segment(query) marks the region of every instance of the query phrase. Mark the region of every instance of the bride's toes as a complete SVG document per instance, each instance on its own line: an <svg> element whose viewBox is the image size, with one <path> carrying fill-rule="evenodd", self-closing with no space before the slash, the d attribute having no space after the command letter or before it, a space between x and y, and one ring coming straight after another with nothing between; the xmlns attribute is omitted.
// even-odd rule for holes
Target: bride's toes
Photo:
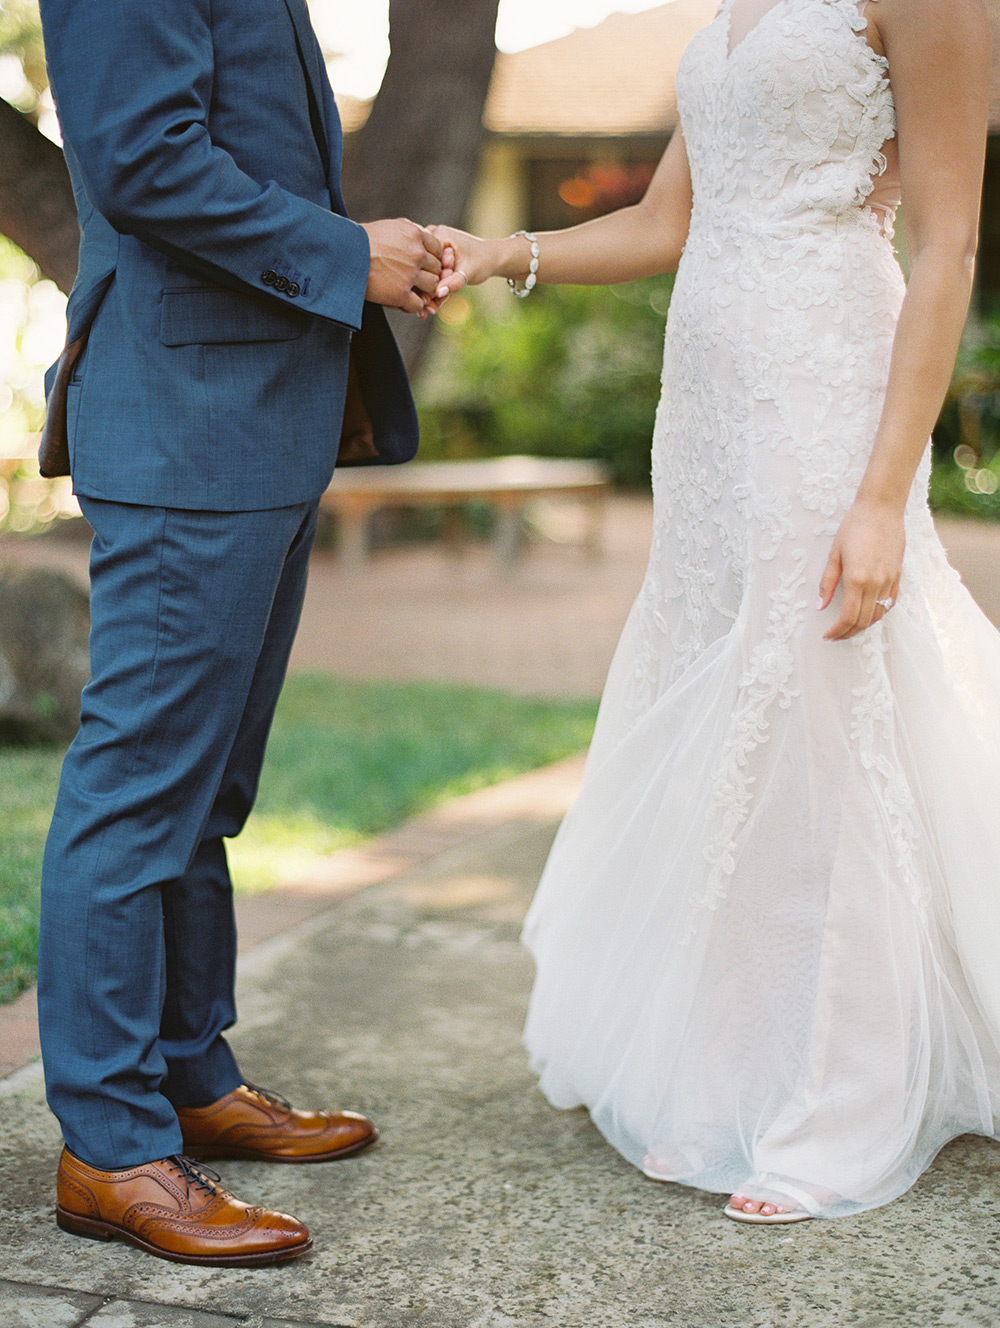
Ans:
<svg viewBox="0 0 1000 1328"><path fill-rule="evenodd" d="M733 1209L752 1214L759 1213L762 1209L762 1205L761 1201L751 1199L746 1196L739 1194L733 1194L730 1199L730 1204Z"/></svg>
<svg viewBox="0 0 1000 1328"><path fill-rule="evenodd" d="M752 1197L737 1191L732 1193L728 1205L724 1211L726 1216L732 1219L749 1223L790 1223L805 1220L812 1214L791 1196L786 1196L770 1191L775 1196L769 1199Z"/></svg>

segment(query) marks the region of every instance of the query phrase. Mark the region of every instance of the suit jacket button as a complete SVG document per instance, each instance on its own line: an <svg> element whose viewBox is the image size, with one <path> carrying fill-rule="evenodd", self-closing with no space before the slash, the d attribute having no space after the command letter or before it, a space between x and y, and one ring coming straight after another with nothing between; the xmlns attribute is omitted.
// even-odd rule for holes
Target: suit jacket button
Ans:
<svg viewBox="0 0 1000 1328"><path fill-rule="evenodd" d="M301 292L301 288L299 284L293 281L288 283L286 294L293 299L297 298Z"/></svg>
<svg viewBox="0 0 1000 1328"><path fill-rule="evenodd" d="M287 277L277 273L274 283L274 289L280 293L287 293L290 283Z"/></svg>
<svg viewBox="0 0 1000 1328"><path fill-rule="evenodd" d="M277 275L273 270L267 269L262 273L261 278L262 282L267 286L275 286L278 280Z"/></svg>

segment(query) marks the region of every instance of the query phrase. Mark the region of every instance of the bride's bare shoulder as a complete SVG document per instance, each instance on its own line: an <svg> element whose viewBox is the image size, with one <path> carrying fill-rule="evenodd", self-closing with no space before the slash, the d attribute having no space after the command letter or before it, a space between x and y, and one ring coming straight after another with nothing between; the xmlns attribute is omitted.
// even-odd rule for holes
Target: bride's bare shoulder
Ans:
<svg viewBox="0 0 1000 1328"><path fill-rule="evenodd" d="M877 14L878 30L888 64L900 146L901 186L907 209L908 228L928 230L935 226L967 225L971 235L978 213L988 118L991 77L991 30L984 0L879 0L866 8L869 16Z"/></svg>
<svg viewBox="0 0 1000 1328"><path fill-rule="evenodd" d="M985 0L869 0L867 15L888 50L895 43L917 43L930 49L936 43L943 43L942 50L958 47L968 50L974 48L989 61L992 37Z"/></svg>

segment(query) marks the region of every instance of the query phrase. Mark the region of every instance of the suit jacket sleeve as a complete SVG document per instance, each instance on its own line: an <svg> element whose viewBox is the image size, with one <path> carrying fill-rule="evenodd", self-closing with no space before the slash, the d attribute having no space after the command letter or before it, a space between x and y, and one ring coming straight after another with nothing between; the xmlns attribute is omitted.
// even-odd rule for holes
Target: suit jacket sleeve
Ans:
<svg viewBox="0 0 1000 1328"><path fill-rule="evenodd" d="M271 183L260 183L241 170L231 155L212 143L207 126L214 61L209 0L42 0L41 8L50 78L65 140L75 153L89 201L120 232L132 235L213 280L287 303L288 292L276 292L264 275L282 274L299 287L295 307L352 328L360 328L370 260L367 235L359 225ZM253 24L253 6L248 4L247 22Z"/></svg>

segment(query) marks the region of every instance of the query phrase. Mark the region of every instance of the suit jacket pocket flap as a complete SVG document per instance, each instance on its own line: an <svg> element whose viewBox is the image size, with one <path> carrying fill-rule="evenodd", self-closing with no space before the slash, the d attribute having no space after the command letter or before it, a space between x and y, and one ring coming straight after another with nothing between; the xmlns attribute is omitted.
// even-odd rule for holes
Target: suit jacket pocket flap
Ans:
<svg viewBox="0 0 1000 1328"><path fill-rule="evenodd" d="M301 336L307 317L295 310L286 310L268 300L218 288L208 289L187 288L163 291L161 310L161 342L168 346L196 344L227 344L290 340Z"/></svg>

